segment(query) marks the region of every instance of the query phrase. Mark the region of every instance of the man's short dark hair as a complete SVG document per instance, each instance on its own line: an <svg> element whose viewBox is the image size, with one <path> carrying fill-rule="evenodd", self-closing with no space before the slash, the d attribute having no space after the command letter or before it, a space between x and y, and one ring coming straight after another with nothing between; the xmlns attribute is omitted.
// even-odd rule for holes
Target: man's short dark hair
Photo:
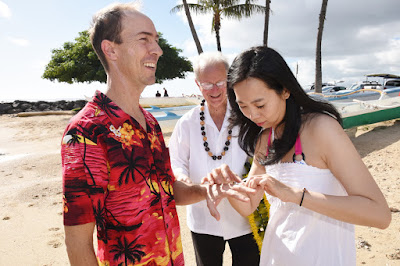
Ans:
<svg viewBox="0 0 400 266"><path fill-rule="evenodd" d="M107 72L109 68L107 61L103 52L101 48L101 44L103 40L108 40L118 44L122 43L121 35L122 25L122 20L127 12L138 12L138 5L130 3L116 3L102 9L96 13L93 17L91 27L89 30L91 44L103 66Z"/></svg>

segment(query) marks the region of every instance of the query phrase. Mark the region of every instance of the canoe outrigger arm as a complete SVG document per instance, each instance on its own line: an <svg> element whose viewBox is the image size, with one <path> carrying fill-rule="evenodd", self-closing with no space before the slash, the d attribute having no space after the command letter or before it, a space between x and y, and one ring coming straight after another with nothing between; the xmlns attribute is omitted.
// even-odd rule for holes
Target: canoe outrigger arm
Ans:
<svg viewBox="0 0 400 266"><path fill-rule="evenodd" d="M386 94L386 92L380 90L374 89L361 89L359 90L353 91L348 93L337 95L325 95L321 93L317 93L313 92L307 94L312 95L319 95L325 98L338 98L351 95L357 93L367 91L371 91L380 93L380 97L379 100L381 100Z"/></svg>

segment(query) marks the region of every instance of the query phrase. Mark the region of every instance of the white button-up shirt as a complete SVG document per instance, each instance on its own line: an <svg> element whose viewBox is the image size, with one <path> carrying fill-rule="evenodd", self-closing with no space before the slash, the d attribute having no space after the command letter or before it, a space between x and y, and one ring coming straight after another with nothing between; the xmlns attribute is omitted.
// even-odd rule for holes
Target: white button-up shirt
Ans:
<svg viewBox="0 0 400 266"><path fill-rule="evenodd" d="M172 168L175 175L182 173L188 176L193 183L200 183L202 178L214 169L224 163L228 165L236 174L241 175L245 173L244 165L246 161L247 157L246 153L241 149L238 143L238 128L233 128L229 148L225 155L221 160L213 160L204 149L204 142L201 134L200 115L200 105L187 112L177 123L169 141L169 148ZM230 204L228 199L224 198L217 207L221 217L220 222L211 216L205 200L191 205L187 205L187 225L192 232L222 237L225 239L230 239L251 233L248 219L240 215ZM228 103L227 109L221 130L219 131L211 117L205 102L204 114L205 130L210 150L214 155L219 156L223 150L227 141L230 111L230 107Z"/></svg>

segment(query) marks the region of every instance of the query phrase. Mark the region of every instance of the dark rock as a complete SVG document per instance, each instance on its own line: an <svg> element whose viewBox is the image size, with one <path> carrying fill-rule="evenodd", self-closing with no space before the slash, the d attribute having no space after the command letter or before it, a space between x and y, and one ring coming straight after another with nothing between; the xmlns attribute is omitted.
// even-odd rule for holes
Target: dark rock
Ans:
<svg viewBox="0 0 400 266"><path fill-rule="evenodd" d="M75 101L75 103L74 108L81 108L85 106L86 102L85 100L79 100Z"/></svg>
<svg viewBox="0 0 400 266"><path fill-rule="evenodd" d="M28 109L30 109L32 106L32 104L28 103L23 103L18 107L25 111Z"/></svg>
<svg viewBox="0 0 400 266"><path fill-rule="evenodd" d="M74 107L75 103L72 101L70 101L66 103L65 107L66 109L64 110L70 110L74 109Z"/></svg>
<svg viewBox="0 0 400 266"><path fill-rule="evenodd" d="M41 111L43 111L47 109L49 109L50 105L46 103L42 103L40 104L39 104L37 108Z"/></svg>
<svg viewBox="0 0 400 266"><path fill-rule="evenodd" d="M21 112L49 111L70 110L77 108L83 108L87 102L86 100L68 101L63 100L52 102L42 101L32 102L17 100L16 101L7 103L0 103L0 114L15 114Z"/></svg>
<svg viewBox="0 0 400 266"><path fill-rule="evenodd" d="M21 112L23 112L23 110L18 108L14 108L7 111L8 114L15 114Z"/></svg>
<svg viewBox="0 0 400 266"><path fill-rule="evenodd" d="M0 103L0 114L4 114L8 113L9 110L13 108L12 105L12 103Z"/></svg>

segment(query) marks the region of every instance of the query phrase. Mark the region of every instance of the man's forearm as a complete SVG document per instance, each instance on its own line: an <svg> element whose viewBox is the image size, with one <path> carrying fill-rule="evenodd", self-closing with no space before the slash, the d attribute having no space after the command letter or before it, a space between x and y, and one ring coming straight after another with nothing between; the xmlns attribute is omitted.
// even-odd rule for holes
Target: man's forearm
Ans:
<svg viewBox="0 0 400 266"><path fill-rule="evenodd" d="M190 184L186 182L179 181L175 181L173 186L174 190L174 196L176 205L187 205L196 203L205 199L206 199L207 191L206 185L192 184Z"/></svg>
<svg viewBox="0 0 400 266"><path fill-rule="evenodd" d="M98 264L93 247L88 247L90 246L84 247L76 245L72 245L72 246L67 247L67 251L69 259L71 266L98 266Z"/></svg>
<svg viewBox="0 0 400 266"><path fill-rule="evenodd" d="M68 255L70 262L72 266L96 265L97 266L98 264L93 245L93 234L95 223L93 222L87 224L72 226L65 226L65 241Z"/></svg>

